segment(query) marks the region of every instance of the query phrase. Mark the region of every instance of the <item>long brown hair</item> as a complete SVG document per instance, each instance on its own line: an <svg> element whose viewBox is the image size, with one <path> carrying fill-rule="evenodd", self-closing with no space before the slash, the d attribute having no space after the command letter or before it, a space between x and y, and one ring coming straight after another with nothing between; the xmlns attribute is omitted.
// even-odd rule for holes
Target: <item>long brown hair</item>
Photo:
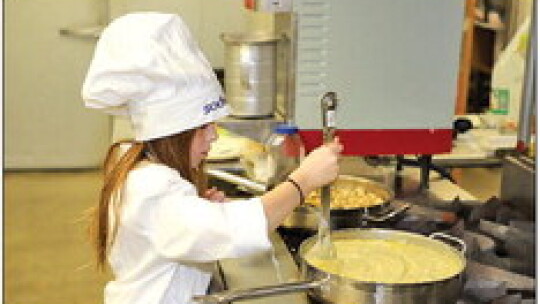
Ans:
<svg viewBox="0 0 540 304"><path fill-rule="evenodd" d="M195 185L200 195L207 189L207 181L202 169L203 163L197 168L191 168L190 151L191 145L197 129L193 129L173 135L144 142L139 142L124 140L111 145L107 153L104 163L104 182L98 204L91 212L90 234L95 247L98 269L103 270L106 264L107 253L114 241L118 224L121 205L122 189L129 172L142 160L150 158L176 170L182 177ZM114 227L109 227L110 210L114 212L115 221ZM130 147L123 154L121 149L126 146Z"/></svg>

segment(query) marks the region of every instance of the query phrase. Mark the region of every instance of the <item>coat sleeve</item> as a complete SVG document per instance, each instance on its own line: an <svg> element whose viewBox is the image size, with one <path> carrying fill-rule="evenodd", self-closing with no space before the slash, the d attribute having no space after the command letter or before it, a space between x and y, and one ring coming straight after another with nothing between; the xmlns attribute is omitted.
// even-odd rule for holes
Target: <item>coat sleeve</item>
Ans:
<svg viewBox="0 0 540 304"><path fill-rule="evenodd" d="M177 176L173 179L169 178L165 184L157 181L162 179L165 170L154 170L153 174L140 174L139 178L133 178L131 185L138 190L131 191L132 200L144 200L137 209L138 219L145 218L145 233L150 240L158 254L171 259L196 262L208 262L226 258L237 258L271 249L271 244L268 234L268 226L261 199L255 198L222 203L211 202L198 196L193 185ZM140 189L153 189L153 194L148 196L148 190L141 191Z"/></svg>
<svg viewBox="0 0 540 304"><path fill-rule="evenodd" d="M171 193L161 200L157 218L155 245L158 252L163 256L175 259L202 262L214 261L219 259L240 257L271 249L271 245L268 235L267 221L263 209L261 200L257 198L246 200L240 200L227 203L213 203L196 196L182 195L178 193Z"/></svg>

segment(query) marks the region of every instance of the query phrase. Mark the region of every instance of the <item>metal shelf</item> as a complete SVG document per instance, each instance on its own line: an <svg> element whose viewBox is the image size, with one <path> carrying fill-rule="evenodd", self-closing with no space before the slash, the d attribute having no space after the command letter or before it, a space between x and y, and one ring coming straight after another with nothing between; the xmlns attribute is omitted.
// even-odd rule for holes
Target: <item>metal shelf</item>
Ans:
<svg viewBox="0 0 540 304"><path fill-rule="evenodd" d="M83 38L90 38L95 39L99 38L99 37L105 26L103 25L95 25L91 26L83 26L75 27L77 26L71 27L61 28L59 31L60 35L72 37Z"/></svg>

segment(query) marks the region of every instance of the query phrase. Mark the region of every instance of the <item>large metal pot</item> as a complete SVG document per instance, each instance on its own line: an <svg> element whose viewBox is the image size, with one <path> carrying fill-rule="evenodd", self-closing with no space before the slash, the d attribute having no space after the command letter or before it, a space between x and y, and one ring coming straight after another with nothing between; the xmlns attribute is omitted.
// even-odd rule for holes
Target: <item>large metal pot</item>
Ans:
<svg viewBox="0 0 540 304"><path fill-rule="evenodd" d="M244 290L236 290L204 296L198 296L193 299L200 303L225 303L233 301L307 290L312 297L325 303L348 304L354 303L373 304L455 304L460 294L463 286L463 277L466 261L464 256L465 244L460 240L441 233L435 233L428 237L407 232L385 229L346 229L332 232L332 240L345 239L388 239L409 242L456 257L461 261L463 266L460 271L449 277L436 281L417 283L405 283L395 284L359 281L324 271L309 264L305 258L306 254L317 241L317 236L305 240L300 247L299 252L301 259L301 270L302 277L305 281ZM438 237L460 245L460 250L445 243L436 240Z"/></svg>
<svg viewBox="0 0 540 304"><path fill-rule="evenodd" d="M368 186L370 190L377 193L377 195L383 198L382 202L364 207L344 208L336 208L331 206L330 215L330 221L329 225L333 229L361 227L363 222L383 222L394 218L406 211L411 206L403 202L398 202L394 200L395 196L394 192L388 187L381 183L362 177L346 175L340 175L334 185L339 185L340 180L357 182L359 186ZM316 207L312 207L308 204L303 204L295 209L284 221L281 226L285 228L298 229L303 229L316 231L320 220L320 216Z"/></svg>
<svg viewBox="0 0 540 304"><path fill-rule="evenodd" d="M228 102L231 107L231 115L244 118L255 118L269 116L274 114L276 106L276 60L277 44L278 38L270 34L264 33L223 33L221 37L225 44L225 91Z"/></svg>

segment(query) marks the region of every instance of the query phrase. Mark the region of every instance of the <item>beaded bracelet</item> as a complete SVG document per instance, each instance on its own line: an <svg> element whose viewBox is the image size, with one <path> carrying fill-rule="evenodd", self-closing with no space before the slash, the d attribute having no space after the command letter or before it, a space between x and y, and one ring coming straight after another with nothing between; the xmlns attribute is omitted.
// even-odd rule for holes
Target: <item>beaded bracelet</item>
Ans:
<svg viewBox="0 0 540 304"><path fill-rule="evenodd" d="M303 204L304 202L304 194L301 188L298 183L294 180L291 178L289 177L285 180L288 182L289 182L294 185L294 186L297 190L299 194L300 198L300 204Z"/></svg>

